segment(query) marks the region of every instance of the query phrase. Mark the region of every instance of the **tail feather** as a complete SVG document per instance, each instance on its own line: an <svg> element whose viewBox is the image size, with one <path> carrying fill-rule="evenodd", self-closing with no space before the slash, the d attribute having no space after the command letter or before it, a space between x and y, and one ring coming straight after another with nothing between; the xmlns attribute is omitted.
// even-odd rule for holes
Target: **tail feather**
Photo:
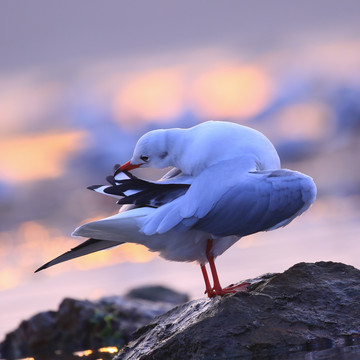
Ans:
<svg viewBox="0 0 360 360"><path fill-rule="evenodd" d="M95 238L91 238L86 241L68 251L52 260L43 265L35 271L35 273L60 263L79 257L95 252L106 249L122 244L121 242L93 239Z"/></svg>
<svg viewBox="0 0 360 360"><path fill-rule="evenodd" d="M88 237L88 240L43 265L34 272L38 272L57 264L92 253L119 245L126 242L144 243L146 236L139 230L142 228L145 218L154 211L154 208L148 206L158 206L167 202L169 198L175 198L183 194L189 186L188 184L157 184L139 179L130 173L125 171L120 173L115 176L109 176L106 178L110 185L96 185L90 186L87 188L96 192L122 199L121 203L131 205L124 205L127 211L122 211L117 214L107 218L85 224L75 229L72 235L75 236ZM131 208L135 205L144 206L139 208Z"/></svg>
<svg viewBox="0 0 360 360"><path fill-rule="evenodd" d="M154 211L154 208L142 207L118 213L115 215L99 220L82 225L73 231L72 236L78 236L100 239L117 242L138 242L139 238L141 238L145 235L139 232L142 227L146 217Z"/></svg>

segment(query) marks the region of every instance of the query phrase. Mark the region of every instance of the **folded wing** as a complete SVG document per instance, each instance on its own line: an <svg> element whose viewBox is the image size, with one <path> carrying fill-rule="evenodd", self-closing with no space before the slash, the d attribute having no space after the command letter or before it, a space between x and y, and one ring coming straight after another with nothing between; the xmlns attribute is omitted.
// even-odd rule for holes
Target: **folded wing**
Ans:
<svg viewBox="0 0 360 360"><path fill-rule="evenodd" d="M223 172L214 171L218 177L211 176L211 171L209 170L206 177L198 177L184 196L156 210L147 220L142 230L148 235L159 233L164 233L174 228L183 229L193 228L207 232L219 237L223 236L236 235L240 237L260 231L271 230L287 224L307 209L315 201L316 191L316 186L311 178L298 172L288 170L256 171L239 174L229 171L225 163Z"/></svg>
<svg viewBox="0 0 360 360"><path fill-rule="evenodd" d="M240 237L261 231L269 231L286 225L306 210L314 202L316 195L316 188L313 180L309 177L298 172L287 170L278 170L274 171L265 171L249 173L242 182L229 188L227 192L221 197L211 211L204 217L198 220L194 226L197 229L209 232L217 236L226 236L233 234Z"/></svg>

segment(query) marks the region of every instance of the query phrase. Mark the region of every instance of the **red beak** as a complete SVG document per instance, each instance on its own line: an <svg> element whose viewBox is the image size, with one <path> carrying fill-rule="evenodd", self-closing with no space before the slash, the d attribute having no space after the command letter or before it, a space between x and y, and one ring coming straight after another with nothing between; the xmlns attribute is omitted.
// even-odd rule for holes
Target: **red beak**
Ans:
<svg viewBox="0 0 360 360"><path fill-rule="evenodd" d="M130 161L127 162L121 166L115 171L114 176L115 176L121 172L125 171L129 171L139 167L142 165L140 164L135 165L130 163Z"/></svg>

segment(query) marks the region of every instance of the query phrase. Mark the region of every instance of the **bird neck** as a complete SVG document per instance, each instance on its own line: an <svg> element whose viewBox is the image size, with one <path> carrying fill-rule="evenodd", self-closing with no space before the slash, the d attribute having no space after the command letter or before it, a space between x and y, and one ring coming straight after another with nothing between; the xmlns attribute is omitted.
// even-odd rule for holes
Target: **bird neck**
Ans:
<svg viewBox="0 0 360 360"><path fill-rule="evenodd" d="M194 139L190 135L189 129L184 129L176 128L174 129L169 129L167 135L167 143L168 149L172 149L169 152L171 165L181 170L184 174L189 175L193 175L194 169L194 159L197 159L193 152L194 143Z"/></svg>

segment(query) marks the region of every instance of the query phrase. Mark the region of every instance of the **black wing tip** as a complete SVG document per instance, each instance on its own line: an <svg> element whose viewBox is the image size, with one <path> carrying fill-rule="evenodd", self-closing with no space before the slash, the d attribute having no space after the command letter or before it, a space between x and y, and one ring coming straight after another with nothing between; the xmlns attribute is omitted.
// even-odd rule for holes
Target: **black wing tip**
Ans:
<svg viewBox="0 0 360 360"><path fill-rule="evenodd" d="M48 268L49 266L50 268L50 262L49 262L45 264L40 267L33 272L36 273Z"/></svg>
<svg viewBox="0 0 360 360"><path fill-rule="evenodd" d="M90 251L84 254L76 254L76 251L85 248L89 245L93 245L95 243L99 242L103 242L104 240L92 238L89 238L89 239L68 251L64 253L43 265L33 272L35 273L66 261L80 257L85 255L112 247L122 244L122 242L110 241L105 240L106 244L106 245L101 248L97 249L93 249ZM73 254L74 256L67 258L64 259L64 255L66 258L66 255L70 255ZM75 251L75 256L74 254Z"/></svg>
<svg viewBox="0 0 360 360"><path fill-rule="evenodd" d="M123 192L118 189L119 187L119 185L114 185L116 186L110 186L104 189L104 193L106 194L113 195L121 196L125 196Z"/></svg>
<svg viewBox="0 0 360 360"><path fill-rule="evenodd" d="M90 185L92 186L88 186L87 189L95 191L97 189L103 186L104 185Z"/></svg>

